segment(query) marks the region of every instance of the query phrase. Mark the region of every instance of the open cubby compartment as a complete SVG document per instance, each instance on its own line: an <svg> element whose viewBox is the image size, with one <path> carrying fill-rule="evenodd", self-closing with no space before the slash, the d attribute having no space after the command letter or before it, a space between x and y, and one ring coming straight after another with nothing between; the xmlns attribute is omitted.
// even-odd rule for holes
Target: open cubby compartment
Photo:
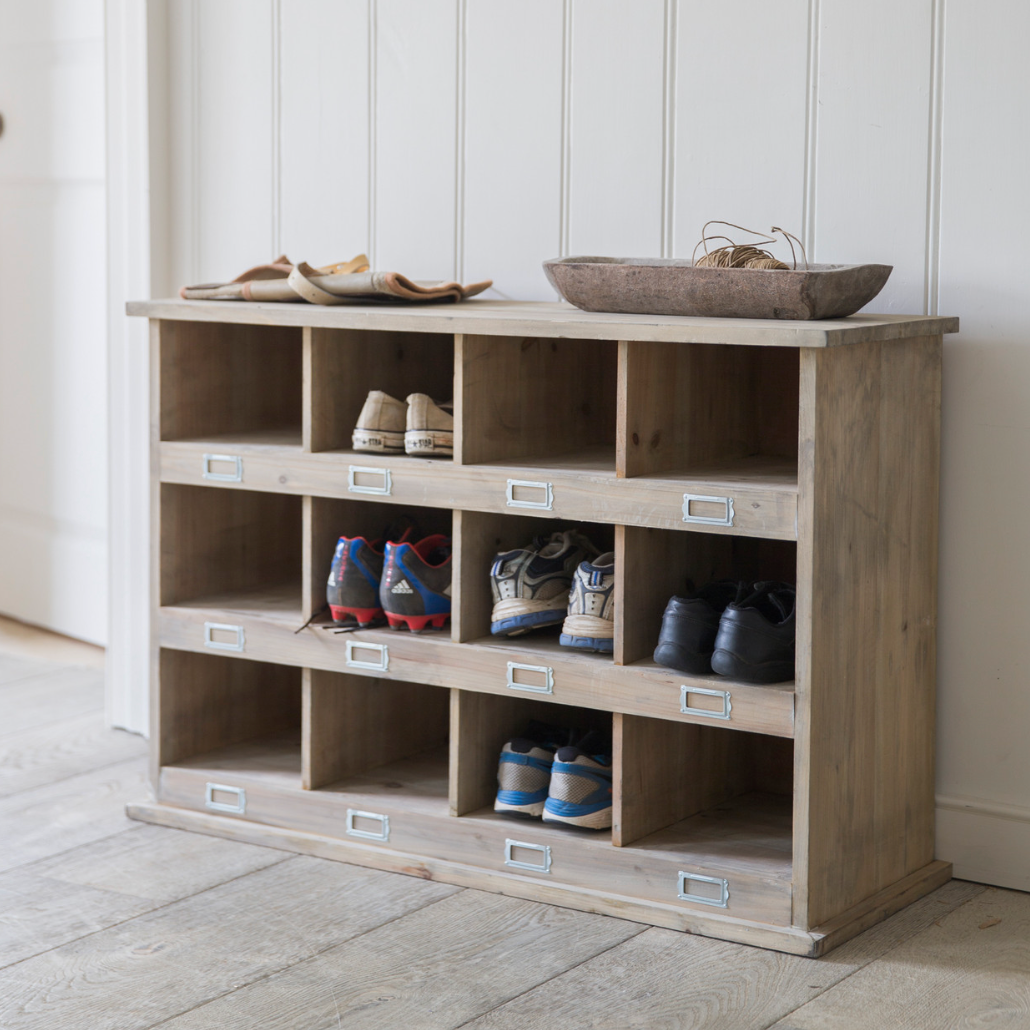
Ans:
<svg viewBox="0 0 1030 1030"><path fill-rule="evenodd" d="M428 394L438 405L451 402L454 396L454 338L451 334L307 328L305 332L305 379L308 395L305 401L304 446L307 451L352 451L352 434L369 391L380 390L402 402L412 393ZM371 461L376 455L362 452L362 460Z"/></svg>
<svg viewBox="0 0 1030 1030"><path fill-rule="evenodd" d="M448 744L450 717L449 691L445 688L320 670L304 670L304 789L325 790L340 794L381 795L387 803L408 805L423 799L443 805L448 795Z"/></svg>
<svg viewBox="0 0 1030 1030"><path fill-rule="evenodd" d="M768 813L754 826L756 846L768 823L770 834L778 838L788 864L791 856L791 798L793 787L793 741L788 738L616 713L613 717L614 776L613 845L632 846L663 830L662 845L674 849L679 843L688 844L698 828L691 819L706 812L709 822L721 819L720 810L730 812L744 808Z"/></svg>
<svg viewBox="0 0 1030 1030"><path fill-rule="evenodd" d="M508 465L615 473L617 346L615 341L465 335L457 337L456 372L456 426L455 457L456 463Z"/></svg>
<svg viewBox="0 0 1030 1030"><path fill-rule="evenodd" d="M159 712L152 751L161 773L162 795L186 791L185 803L218 811L242 811L246 787L262 784L268 787L300 789L301 778L301 670L295 667L240 659L227 656L163 649L159 650ZM169 771L169 766L183 772L178 778Z"/></svg>
<svg viewBox="0 0 1030 1030"><path fill-rule="evenodd" d="M209 440L213 443L300 445L302 422L302 329L293 327L161 320L160 325L160 377L159 422L161 440ZM233 475L232 468L223 468L214 457L208 474L224 477Z"/></svg>
<svg viewBox="0 0 1030 1030"><path fill-rule="evenodd" d="M390 502L370 503L364 500L304 497L304 585L303 589L304 617L309 618L326 606L326 585L336 545L340 537L363 537L371 543L380 539L385 529L404 517L414 520L418 529L410 538L415 541L432 534L453 535L451 510L445 509L395 504ZM325 621L330 620L327 612Z"/></svg>
<svg viewBox="0 0 1030 1030"><path fill-rule="evenodd" d="M301 606L302 498L290 495L165 483L160 485L160 605L218 608L249 612L272 618L300 619Z"/></svg>
<svg viewBox="0 0 1030 1030"><path fill-rule="evenodd" d="M620 342L618 475L623 476L683 477L722 471L797 485L799 410L799 348L710 344L686 345L662 342L624 341ZM718 516L699 502L697 515Z"/></svg>
<svg viewBox="0 0 1030 1030"><path fill-rule="evenodd" d="M616 624L615 658L619 664L630 665L636 663L651 665L666 605L673 595L683 595L689 580L697 590L716 580L731 579L745 581L774 580L797 583L797 544L793 541L697 532L683 532L645 527L619 526L616 535Z"/></svg>
<svg viewBox="0 0 1030 1030"><path fill-rule="evenodd" d="M493 604L490 573L496 554L527 546L538 535L548 536L554 532L575 529L587 536L602 553L614 550L618 528L610 525L554 519L544 520L536 516L464 511L454 511L455 582L452 620L454 639L461 642L477 642L502 646L527 653L558 650L569 655L583 655L603 661L610 661L610 655L598 655L559 645L560 626L546 627L516 637L492 636L490 630ZM616 578L620 575L616 551Z"/></svg>
<svg viewBox="0 0 1030 1030"><path fill-rule="evenodd" d="M454 689L451 694L450 777L450 815L457 816L493 815L493 805L498 787L498 766L501 749L507 741L523 735L530 721L537 721L582 732L594 730L609 736L612 730L612 715L608 712L547 702L539 699L473 692Z"/></svg>

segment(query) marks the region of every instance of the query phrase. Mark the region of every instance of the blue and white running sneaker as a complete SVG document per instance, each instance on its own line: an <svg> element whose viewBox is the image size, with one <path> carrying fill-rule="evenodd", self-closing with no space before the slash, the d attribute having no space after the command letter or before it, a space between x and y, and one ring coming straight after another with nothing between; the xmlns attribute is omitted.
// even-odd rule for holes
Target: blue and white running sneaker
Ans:
<svg viewBox="0 0 1030 1030"><path fill-rule="evenodd" d="M550 787L543 809L543 821L591 829L609 828L612 824L612 759L610 753L589 753L595 749L590 746L589 738L585 738L579 746L565 746L557 750L551 769Z"/></svg>
<svg viewBox="0 0 1030 1030"><path fill-rule="evenodd" d="M614 605L615 561L614 552L608 552L591 561L585 561L576 569L568 602L567 616L564 620L560 640L561 645L605 653L612 653L614 646Z"/></svg>
<svg viewBox="0 0 1030 1030"><path fill-rule="evenodd" d="M506 742L501 751L498 772L498 790L494 807L495 812L523 818L540 818L547 796L555 753L562 741L569 739L569 731L533 720L523 735Z"/></svg>
<svg viewBox="0 0 1030 1030"><path fill-rule="evenodd" d="M599 552L587 538L574 530L553 533L550 537L538 536L526 547L497 555L490 572L494 605L491 620L491 632L496 635L516 636L540 627L561 624L566 615L570 587L574 573L580 563Z"/></svg>

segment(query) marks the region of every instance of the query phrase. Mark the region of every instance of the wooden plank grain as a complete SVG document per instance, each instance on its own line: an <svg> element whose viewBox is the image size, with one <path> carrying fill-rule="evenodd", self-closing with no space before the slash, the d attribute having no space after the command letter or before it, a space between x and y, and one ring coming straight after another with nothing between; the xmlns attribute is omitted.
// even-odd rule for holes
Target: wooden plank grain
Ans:
<svg viewBox="0 0 1030 1030"><path fill-rule="evenodd" d="M844 319L808 321L705 318L689 316L640 315L581 311L565 303L498 301L477 298L457 304L435 306L333 306L164 299L128 302L127 314L174 321L214 321L238 324L466 334L605 340L630 340L819 348L864 342L890 341L914 336L959 332L959 320L953 317L931 316L854 315Z"/></svg>
<svg viewBox="0 0 1030 1030"><path fill-rule="evenodd" d="M166 1030L261 1027L265 1030L322 1030L403 1027L409 1030L440 1030L457 1026L641 932L639 924L465 890L266 979L167 1022ZM527 956L525 961L512 961L518 955Z"/></svg>
<svg viewBox="0 0 1030 1030"><path fill-rule="evenodd" d="M778 1030L892 1030L896 1027L970 1027L986 1025L1021 1027L1030 1025L1030 897L1023 893L989 888L962 906L944 916L873 963L775 1025Z"/></svg>
<svg viewBox="0 0 1030 1030"><path fill-rule="evenodd" d="M210 1000L453 893L456 888L300 857L254 872L158 910L39 955L0 973L0 1024L7 1030L46 1026L88 1026L93 1030L140 1030Z"/></svg>
<svg viewBox="0 0 1030 1030"><path fill-rule="evenodd" d="M123 762L19 793L0 800L0 826L4 827L0 840L0 870L13 868L128 829L131 825L124 813L124 805L146 794L146 762L142 757Z"/></svg>
<svg viewBox="0 0 1030 1030"><path fill-rule="evenodd" d="M788 1030L789 1013L866 967L871 979L880 965L876 960L919 933L984 889L976 885L950 884L822 960L769 952L746 946L651 929L466 1025L468 1030L547 1030L555 1026L588 1026L593 1030L730 1030L765 1030L773 1020L788 1016L781 1030ZM863 1030L859 1009L852 1009L839 1030ZM945 1023L894 1023L937 1027ZM814 1007L834 994L831 990Z"/></svg>
<svg viewBox="0 0 1030 1030"><path fill-rule="evenodd" d="M288 855L276 850L158 827L136 825L124 832L0 874L0 966L9 965L240 876L286 860Z"/></svg>
<svg viewBox="0 0 1030 1030"><path fill-rule="evenodd" d="M142 737L120 730L110 730L103 712L97 711L16 733L0 735L0 798L146 754L148 745Z"/></svg>

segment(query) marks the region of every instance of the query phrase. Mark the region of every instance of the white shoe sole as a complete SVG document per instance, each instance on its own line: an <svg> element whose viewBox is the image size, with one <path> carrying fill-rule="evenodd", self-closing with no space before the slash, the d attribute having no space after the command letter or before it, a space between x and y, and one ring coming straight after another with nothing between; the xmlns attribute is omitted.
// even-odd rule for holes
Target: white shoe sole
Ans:
<svg viewBox="0 0 1030 1030"><path fill-rule="evenodd" d="M357 451L375 453L403 453L405 448L405 434L398 431L386 431L363 429L356 428L353 432L352 437L353 450Z"/></svg>
<svg viewBox="0 0 1030 1030"><path fill-rule="evenodd" d="M614 639L614 622L597 616L577 614L567 616L564 621L562 631L565 635L598 639Z"/></svg>
<svg viewBox="0 0 1030 1030"><path fill-rule="evenodd" d="M453 431L427 430L407 430L404 435L404 450L409 454L423 456L435 454L446 455L453 455Z"/></svg>
<svg viewBox="0 0 1030 1030"><path fill-rule="evenodd" d="M495 800L494 811L498 813L513 813L523 815L529 817L539 818L543 813L545 801L526 805L509 805Z"/></svg>
<svg viewBox="0 0 1030 1030"><path fill-rule="evenodd" d="M511 598L502 600L494 604L492 611L491 621L495 622L544 611L560 611L565 607L564 598L560 596L550 599L531 599Z"/></svg>
<svg viewBox="0 0 1030 1030"><path fill-rule="evenodd" d="M612 808L608 807L598 811L581 816L558 817L544 810L543 815L543 822L550 823L562 824L592 829L602 829L612 827Z"/></svg>

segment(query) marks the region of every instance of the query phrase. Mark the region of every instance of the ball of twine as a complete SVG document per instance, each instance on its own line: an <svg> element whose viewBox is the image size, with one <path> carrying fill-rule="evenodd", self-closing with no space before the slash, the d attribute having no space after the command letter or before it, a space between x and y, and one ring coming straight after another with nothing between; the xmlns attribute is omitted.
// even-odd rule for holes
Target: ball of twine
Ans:
<svg viewBox="0 0 1030 1030"><path fill-rule="evenodd" d="M797 237L778 227L772 227L770 231L775 235L766 237L762 234L728 222L713 220L706 223L702 230L702 237L694 249L692 258L694 267L763 269L768 270L791 270L790 266L776 258L768 251L760 249L760 245L776 243L775 234L783 235L790 248L793 260L793 269L797 270L797 258L794 246L795 241L801 250L807 270L808 264L803 245ZM749 244L739 244L726 235L708 235L708 228L713 225L722 225L763 238ZM709 250L709 243L725 239L724 244ZM703 246L705 251L701 258L696 258L697 249Z"/></svg>

